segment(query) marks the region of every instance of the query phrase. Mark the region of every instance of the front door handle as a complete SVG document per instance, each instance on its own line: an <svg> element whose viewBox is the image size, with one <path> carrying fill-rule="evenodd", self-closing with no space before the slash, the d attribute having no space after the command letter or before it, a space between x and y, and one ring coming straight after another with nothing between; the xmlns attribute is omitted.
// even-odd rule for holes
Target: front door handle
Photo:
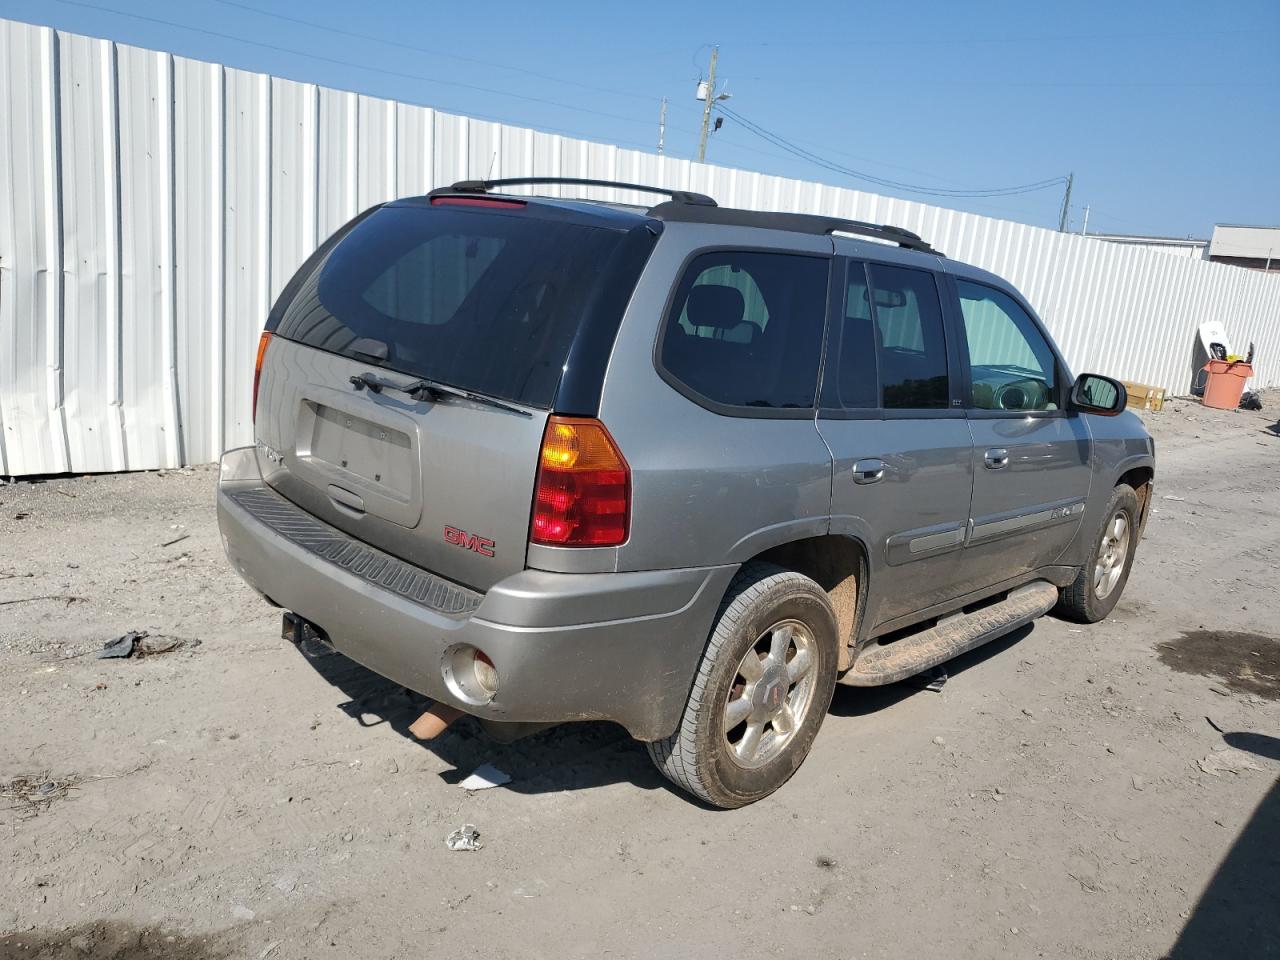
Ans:
<svg viewBox="0 0 1280 960"><path fill-rule="evenodd" d="M1007 449L1003 448L993 448L986 451L984 458L984 464L988 469L997 470L1005 468L1009 462L1009 455Z"/></svg>
<svg viewBox="0 0 1280 960"><path fill-rule="evenodd" d="M858 460L853 466L853 479L856 484L869 484L877 482L883 478L885 471L885 465L882 460L874 458Z"/></svg>

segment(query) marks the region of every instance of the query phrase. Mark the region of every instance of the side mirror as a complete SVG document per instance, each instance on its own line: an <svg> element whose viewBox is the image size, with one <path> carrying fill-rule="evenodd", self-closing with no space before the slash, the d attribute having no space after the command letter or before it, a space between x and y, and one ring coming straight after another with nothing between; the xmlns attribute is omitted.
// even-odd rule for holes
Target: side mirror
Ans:
<svg viewBox="0 0 1280 960"><path fill-rule="evenodd" d="M1072 408L1080 411L1103 416L1116 416L1126 408L1128 397L1125 387L1117 380L1097 374L1083 374L1078 377L1073 385L1070 398Z"/></svg>

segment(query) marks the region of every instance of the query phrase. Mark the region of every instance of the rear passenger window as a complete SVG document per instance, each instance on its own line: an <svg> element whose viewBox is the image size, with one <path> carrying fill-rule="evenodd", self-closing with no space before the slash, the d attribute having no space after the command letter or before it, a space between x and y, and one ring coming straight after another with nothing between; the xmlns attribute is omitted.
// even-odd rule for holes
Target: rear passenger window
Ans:
<svg viewBox="0 0 1280 960"><path fill-rule="evenodd" d="M813 407L823 331L829 261L823 257L738 251L717 251L695 257L681 280L663 332L660 359L663 370L683 386L715 404L764 409L804 409Z"/></svg>
<svg viewBox="0 0 1280 960"><path fill-rule="evenodd" d="M933 275L926 271L872 263L869 268L872 310L879 338L879 376L883 392L883 406L888 409L932 409L949 407L949 389L946 347L939 296Z"/></svg>

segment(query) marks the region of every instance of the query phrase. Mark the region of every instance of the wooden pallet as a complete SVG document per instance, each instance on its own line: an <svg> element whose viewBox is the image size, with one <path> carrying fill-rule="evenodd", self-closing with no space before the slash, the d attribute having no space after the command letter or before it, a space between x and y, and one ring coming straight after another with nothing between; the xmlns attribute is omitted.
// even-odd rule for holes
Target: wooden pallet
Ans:
<svg viewBox="0 0 1280 960"><path fill-rule="evenodd" d="M1155 411L1159 411L1163 408L1166 397L1166 389L1127 381L1121 381L1127 392L1126 408L1134 408Z"/></svg>

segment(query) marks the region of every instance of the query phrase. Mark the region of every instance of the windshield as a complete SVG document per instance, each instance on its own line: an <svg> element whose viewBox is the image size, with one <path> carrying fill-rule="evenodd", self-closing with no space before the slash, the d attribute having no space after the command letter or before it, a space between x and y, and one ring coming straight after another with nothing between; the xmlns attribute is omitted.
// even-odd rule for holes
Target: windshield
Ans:
<svg viewBox="0 0 1280 960"><path fill-rule="evenodd" d="M535 217L451 209L390 206L378 210L356 225L313 270L285 309L275 333L295 341L471 391L544 409L551 406L573 338L606 273L603 267L624 235L623 231Z"/></svg>

